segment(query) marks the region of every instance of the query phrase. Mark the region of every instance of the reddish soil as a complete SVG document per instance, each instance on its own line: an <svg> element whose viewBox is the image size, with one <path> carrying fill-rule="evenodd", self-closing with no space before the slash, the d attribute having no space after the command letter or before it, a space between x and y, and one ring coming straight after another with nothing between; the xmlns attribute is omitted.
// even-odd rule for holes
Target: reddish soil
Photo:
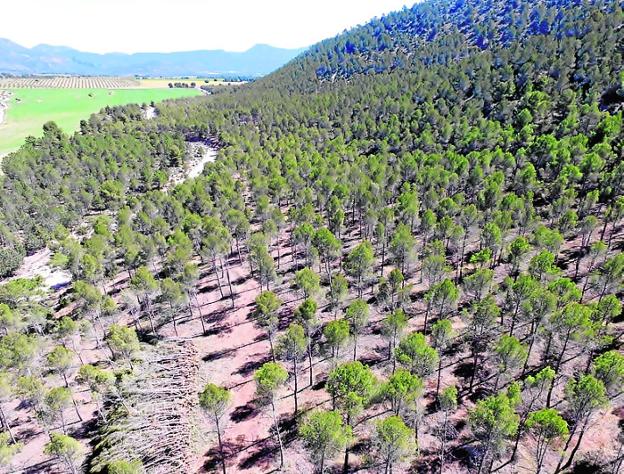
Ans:
<svg viewBox="0 0 624 474"><path fill-rule="evenodd" d="M231 408L225 418L225 442L229 472L265 473L276 469L277 445L270 432L272 421L269 413L254 403L254 371L269 359L269 344L262 330L256 327L251 318L255 298L261 291L258 281L249 277L249 265L244 253L242 263L234 252L228 260L235 298L233 309L228 294L227 283L223 285L224 298L219 293L216 278L209 265L201 266L205 277L200 281L198 299L206 322L207 334L203 336L198 308L194 308L194 316L191 320L186 312L178 316L178 337L193 339L204 362L201 369L201 379L227 386L234 393ZM60 472L41 451L48 438L33 420L30 411L15 402L8 403L8 418L25 447L15 459L16 472ZM301 443L292 439L296 429L290 422L293 409L292 379L282 393L277 408L282 417L282 429L286 444L286 472L308 473L313 470ZM293 311L302 300L302 296L292 288L293 260L289 244L289 230L284 230L280 236L281 267L278 271L280 281L270 287L286 302L280 313L280 330L286 328L293 316ZM358 344L358 358L370 365L380 378L387 377L390 372L386 343L377 329L383 316L371 307L371 322ZM322 406L331 407L321 383L330 369L330 361L317 353L314 359L314 385L309 388L307 361L301 361L299 376L300 417L310 409ZM435 376L428 380L424 405L431 410L424 418L420 435L420 457L412 469L416 472L430 472L440 442L433 434L441 419L433 407ZM608 413L598 415L587 433L577 459L596 450L608 454L615 448L620 402L616 402ZM68 431L86 444L94 432L95 407L84 387L76 391L73 374L70 380L84 421L79 423L72 407L66 411ZM452 420L458 431L457 440L450 442L445 473L467 472L459 457L469 447L472 440L465 425L466 411L473 403L461 392L462 404ZM208 419L198 420L200 431L205 435L195 465L189 467L189 472L212 472L219 467L214 428ZM442 386L462 383L469 352L462 349L444 357ZM426 286L421 281L417 266L410 281L414 286L415 298L408 330L422 330L424 317L422 294ZM524 437L519 450L517 463L504 466L498 472L508 474L533 469L532 441ZM109 355L104 349L95 349L93 337L86 337L79 343L84 362L108 361ZM380 407L363 412L354 432L361 440L369 435L371 419L385 412ZM367 453L356 446L350 457L351 467L361 466L367 459ZM324 323L334 318L328 310L323 297L319 294L320 318ZM175 337L172 324L167 322L158 330L163 337ZM123 272L109 288L120 289L128 275ZM545 469L551 473L559 458L550 454ZM570 361L563 366L564 373L571 374L578 362ZM355 233L343 238L349 248L357 243ZM620 228L611 249L622 247L622 234ZM500 266L496 267L496 279L499 284L507 270ZM457 332L464 323L458 315L452 319ZM568 241L560 254L566 256L574 246ZM343 361L351 359L352 349L348 347L342 354ZM563 387L560 382L555 391L555 400L560 399ZM565 270L566 276L574 273L573 261ZM341 465L342 455L333 460L336 470ZM581 353L581 346L570 350L569 354ZM409 466L395 468L395 472L405 472ZM481 369L486 373L491 367L486 362ZM476 248L479 242L470 242L469 250ZM523 268L527 265L530 256L526 257ZM368 289L364 299L371 297ZM386 275L391 267L385 266Z"/></svg>

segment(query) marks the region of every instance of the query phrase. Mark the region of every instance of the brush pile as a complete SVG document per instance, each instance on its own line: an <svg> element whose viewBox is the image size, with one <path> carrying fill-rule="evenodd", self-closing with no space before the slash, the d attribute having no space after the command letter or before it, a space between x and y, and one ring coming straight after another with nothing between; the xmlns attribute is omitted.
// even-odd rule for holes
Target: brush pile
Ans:
<svg viewBox="0 0 624 474"><path fill-rule="evenodd" d="M146 472L152 474L183 472L193 463L197 429L195 423L198 418L198 387L199 358L194 345L189 341L163 341L143 352L141 363L135 367L133 374L123 383L122 396L108 407L107 421L100 430L95 449L95 455L90 464L90 472L104 472L108 463L115 460L140 460Z"/></svg>

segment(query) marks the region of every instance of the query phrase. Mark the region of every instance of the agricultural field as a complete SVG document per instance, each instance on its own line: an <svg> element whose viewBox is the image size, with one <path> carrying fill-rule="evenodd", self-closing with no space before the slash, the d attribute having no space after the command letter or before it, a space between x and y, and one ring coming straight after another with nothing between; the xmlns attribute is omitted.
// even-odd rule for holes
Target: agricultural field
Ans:
<svg viewBox="0 0 624 474"><path fill-rule="evenodd" d="M219 78L186 78L164 77L141 77L137 78L129 77L83 76L33 76L31 77L0 77L0 89L43 88L66 89L148 89L169 88L169 84L179 83L186 84L191 88L193 83L197 87L204 85L219 85L240 84L240 82L232 82Z"/></svg>
<svg viewBox="0 0 624 474"><path fill-rule="evenodd" d="M138 87L145 88L168 88L170 83L179 83L188 84L191 88L193 83L198 87L205 85L227 85L231 83L219 78L196 78L188 79L166 78L141 78L137 80L138 83Z"/></svg>
<svg viewBox="0 0 624 474"><path fill-rule="evenodd" d="M106 77L60 76L42 76L36 77L14 77L0 78L0 89L29 88L66 88L70 89L83 88L91 88L95 89L102 88L116 89L125 88L136 88L140 86L140 82L133 78Z"/></svg>
<svg viewBox="0 0 624 474"><path fill-rule="evenodd" d="M192 96L201 94L200 90L188 88L171 89L157 88L117 89L97 88L63 88L60 84L58 88L19 88L10 90L4 121L0 125L0 156L17 149L28 135L37 136L41 134L41 126L52 119L67 133L77 130L81 119L87 118L104 107L124 104L158 102L166 99Z"/></svg>

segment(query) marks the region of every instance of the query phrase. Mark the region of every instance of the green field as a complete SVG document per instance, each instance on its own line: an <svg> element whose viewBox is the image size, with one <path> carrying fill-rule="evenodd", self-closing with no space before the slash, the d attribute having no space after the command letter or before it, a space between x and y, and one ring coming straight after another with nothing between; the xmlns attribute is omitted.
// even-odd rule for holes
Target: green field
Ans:
<svg viewBox="0 0 624 474"><path fill-rule="evenodd" d="M155 102L170 98L186 97L201 94L195 89L56 89L32 88L34 89L13 89L4 122L0 126L0 156L4 154L17 149L28 135L39 136L42 132L42 125L48 121L55 121L65 132L72 132L78 129L80 121L87 118L107 105L112 106L133 103L144 103Z"/></svg>

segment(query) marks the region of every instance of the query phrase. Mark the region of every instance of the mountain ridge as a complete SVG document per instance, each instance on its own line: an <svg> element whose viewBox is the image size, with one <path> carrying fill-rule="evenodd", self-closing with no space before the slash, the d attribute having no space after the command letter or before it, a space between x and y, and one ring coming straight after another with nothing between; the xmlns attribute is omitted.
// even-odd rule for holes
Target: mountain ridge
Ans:
<svg viewBox="0 0 624 474"><path fill-rule="evenodd" d="M266 75L291 60L305 50L305 48L285 49L263 44L257 44L243 52L231 52L224 50L208 50L202 49L164 53L154 52L120 53L92 53L65 46L42 44L29 48L20 45L6 38L0 38L0 73L20 75L51 74L99 75L122 76L134 75L153 76L180 76L184 75L197 76L236 75L256 77Z"/></svg>

